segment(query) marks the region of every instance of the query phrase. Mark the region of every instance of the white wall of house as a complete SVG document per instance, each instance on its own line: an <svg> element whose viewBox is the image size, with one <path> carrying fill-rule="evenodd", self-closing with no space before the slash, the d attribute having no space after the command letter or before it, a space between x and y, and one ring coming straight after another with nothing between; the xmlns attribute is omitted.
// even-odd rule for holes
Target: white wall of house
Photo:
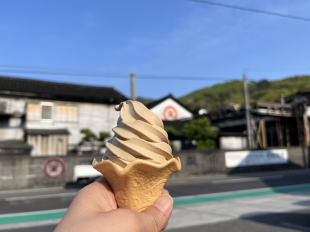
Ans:
<svg viewBox="0 0 310 232"><path fill-rule="evenodd" d="M24 98L6 97L0 97L0 111L1 109L5 110L2 112L8 114L13 114L17 115L18 114L22 114L25 112L25 108L26 102Z"/></svg>
<svg viewBox="0 0 310 232"><path fill-rule="evenodd" d="M308 105L306 108L306 113L309 118L310 116L310 107Z"/></svg>
<svg viewBox="0 0 310 232"><path fill-rule="evenodd" d="M167 98L167 99L150 109L155 113L163 120L172 120L189 119L193 117L193 114L171 98Z"/></svg>
<svg viewBox="0 0 310 232"><path fill-rule="evenodd" d="M116 126L118 114L114 109L113 105L98 104L92 103L60 102L62 101L50 101L32 100L28 101L26 127L28 129L61 129L66 128L70 132L69 139L69 147L71 148L80 142L82 136L80 132L81 129L86 128L91 130L97 134L102 131L109 132L111 133L112 128ZM51 110L51 115L46 111ZM45 111L45 115L43 115L43 111Z"/></svg>
<svg viewBox="0 0 310 232"><path fill-rule="evenodd" d="M38 156L45 155L49 156L60 155L67 155L68 149L68 137L65 135L29 135L28 134L27 139L28 144L32 145L33 147L31 154L33 156Z"/></svg>
<svg viewBox="0 0 310 232"><path fill-rule="evenodd" d="M220 137L220 148L226 150L234 150L243 149L247 148L247 141L246 137L236 136L224 136Z"/></svg>

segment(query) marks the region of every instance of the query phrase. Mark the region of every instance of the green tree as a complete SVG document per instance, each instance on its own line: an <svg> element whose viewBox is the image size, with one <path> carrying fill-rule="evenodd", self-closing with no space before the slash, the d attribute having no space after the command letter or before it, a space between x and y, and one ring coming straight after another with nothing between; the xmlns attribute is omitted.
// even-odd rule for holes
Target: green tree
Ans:
<svg viewBox="0 0 310 232"><path fill-rule="evenodd" d="M93 142L98 141L103 142L108 138L111 136L109 132L105 132L103 131L99 132L99 135L97 135L91 130L87 128L83 128L85 129L81 129L80 133L84 135L82 139L81 140L80 144L83 144L85 142ZM105 147L104 143L102 143L101 147Z"/></svg>
<svg viewBox="0 0 310 232"><path fill-rule="evenodd" d="M100 141L104 141L111 136L109 132L99 132L99 136L98 140Z"/></svg>
<svg viewBox="0 0 310 232"><path fill-rule="evenodd" d="M85 129L81 129L80 132L80 133L84 135L82 139L81 143L86 142L93 141L98 139L97 135L91 130L87 128L83 128Z"/></svg>
<svg viewBox="0 0 310 232"><path fill-rule="evenodd" d="M181 134L182 133L175 128L171 126L165 126L165 131L169 134L173 135L174 136L180 136Z"/></svg>
<svg viewBox="0 0 310 232"><path fill-rule="evenodd" d="M101 147L105 147L105 143L104 143L107 138L111 137L110 133L108 132L99 132L99 136L98 140L102 142Z"/></svg>
<svg viewBox="0 0 310 232"><path fill-rule="evenodd" d="M183 133L186 138L191 140L195 140L196 141L196 145L198 149L211 149L215 148L215 140L217 136L217 131L215 131L212 127L210 122L208 118L202 118L200 119L196 119L192 120L184 125L183 129Z"/></svg>

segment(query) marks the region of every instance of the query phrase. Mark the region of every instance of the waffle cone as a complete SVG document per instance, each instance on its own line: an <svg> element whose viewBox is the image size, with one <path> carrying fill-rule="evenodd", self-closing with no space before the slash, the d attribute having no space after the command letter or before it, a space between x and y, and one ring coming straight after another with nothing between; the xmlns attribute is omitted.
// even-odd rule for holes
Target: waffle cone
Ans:
<svg viewBox="0 0 310 232"><path fill-rule="evenodd" d="M139 212L151 205L158 199L167 180L171 174L180 170L181 168L181 163L179 158L173 158L161 165L148 162L141 160L136 160L127 165L124 169L109 160L98 162L94 159L93 162L93 167L104 175L106 179L112 187L117 203L120 208L127 208Z"/></svg>

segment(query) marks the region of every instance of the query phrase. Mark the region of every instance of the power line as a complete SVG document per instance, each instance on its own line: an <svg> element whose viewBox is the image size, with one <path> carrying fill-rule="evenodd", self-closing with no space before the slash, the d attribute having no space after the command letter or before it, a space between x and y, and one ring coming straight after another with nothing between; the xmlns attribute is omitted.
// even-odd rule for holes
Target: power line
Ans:
<svg viewBox="0 0 310 232"><path fill-rule="evenodd" d="M307 22L310 22L310 18L299 16L287 14L285 14L277 12L269 11L253 8L245 7L237 5L233 5L224 3L211 1L207 0L188 0L194 2L195 2L208 4L226 8L242 10L242 11L246 11L255 13L268 15L280 17Z"/></svg>
<svg viewBox="0 0 310 232"><path fill-rule="evenodd" d="M10 68L9 66L5 66L7 67L2 69L0 65L0 73L21 74L43 75L62 76L74 76L87 77L108 78L106 79L121 78L128 79L130 74L120 73L114 73L94 72L90 71L72 70L50 70L42 68L42 70L36 69L28 69L27 67L23 67L19 68L15 66L14 68ZM178 76L162 75L140 74L136 74L137 79L147 79L151 80L152 79L157 80L161 79L166 80L164 79L171 80L191 80L212 81L216 81L223 80L228 81L234 79L231 77L217 77L213 76L208 77L196 76ZM239 78L234 78L237 79Z"/></svg>
<svg viewBox="0 0 310 232"><path fill-rule="evenodd" d="M103 77L114 78L122 78L126 77L127 74L109 73L86 72L78 72L66 71L62 71L38 70L27 70L11 69L9 68L5 69L1 69L0 67L0 72L3 73L9 73L26 74L45 75L51 75L60 76L58 75L65 76L75 76L94 77L98 77L105 78Z"/></svg>

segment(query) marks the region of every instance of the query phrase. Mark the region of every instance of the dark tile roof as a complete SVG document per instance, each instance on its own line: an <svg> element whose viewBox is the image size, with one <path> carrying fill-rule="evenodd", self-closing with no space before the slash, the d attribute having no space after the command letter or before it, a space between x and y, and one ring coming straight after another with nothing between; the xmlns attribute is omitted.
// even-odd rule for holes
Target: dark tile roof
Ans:
<svg viewBox="0 0 310 232"><path fill-rule="evenodd" d="M154 101L147 104L145 105L150 109L157 105L165 100L169 98L173 99L175 101L183 107L188 111L192 113L192 111L186 106L172 95L173 94L168 94L168 95L160 99Z"/></svg>
<svg viewBox="0 0 310 232"><path fill-rule="evenodd" d="M26 134L31 135L68 135L70 134L68 130L66 129L26 129Z"/></svg>
<svg viewBox="0 0 310 232"><path fill-rule="evenodd" d="M299 103L307 103L309 106L310 100L310 92L305 92L299 91L301 92L298 92L294 94L287 96L284 98L286 103L288 104Z"/></svg>
<svg viewBox="0 0 310 232"><path fill-rule="evenodd" d="M22 96L30 98L46 99L53 100L96 103L117 104L127 99L125 96L113 88L107 87L84 85L55 82L38 80L22 78L8 77L0 76L0 95L15 96Z"/></svg>
<svg viewBox="0 0 310 232"><path fill-rule="evenodd" d="M0 149L31 149L32 147L32 146L20 140L2 140L4 141L0 141Z"/></svg>

